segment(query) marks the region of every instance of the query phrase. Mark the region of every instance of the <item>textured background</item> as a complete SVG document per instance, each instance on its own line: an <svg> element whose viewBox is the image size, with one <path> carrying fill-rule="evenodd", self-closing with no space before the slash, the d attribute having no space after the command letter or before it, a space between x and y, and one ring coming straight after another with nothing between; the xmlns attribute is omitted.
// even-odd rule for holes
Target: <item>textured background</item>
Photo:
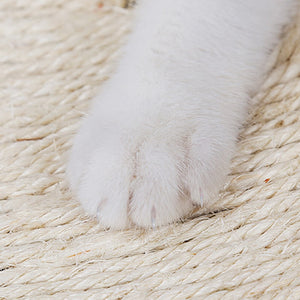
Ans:
<svg viewBox="0 0 300 300"><path fill-rule="evenodd" d="M121 45L130 25L131 13L119 7L111 8L109 0L102 7L97 0L0 0L0 299L102 299L106 298L117 299L182 299L192 297L199 299L242 299L249 298L272 299L300 299L300 186L300 18L286 33L282 43L272 55L273 69L255 99L257 103L241 136L237 153L232 163L232 172L213 213L198 212L184 223L167 226L155 231L130 230L122 232L102 232L94 221L88 218L68 190L64 172L72 136L80 124L80 117L86 113L90 100L113 69Z"/></svg>

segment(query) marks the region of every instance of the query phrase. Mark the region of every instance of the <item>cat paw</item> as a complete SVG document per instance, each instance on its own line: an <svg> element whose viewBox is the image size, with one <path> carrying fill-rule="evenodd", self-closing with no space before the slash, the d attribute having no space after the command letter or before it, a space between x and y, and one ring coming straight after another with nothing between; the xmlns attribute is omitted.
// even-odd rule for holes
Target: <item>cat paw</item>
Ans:
<svg viewBox="0 0 300 300"><path fill-rule="evenodd" d="M116 121L104 126L97 123L96 119L91 116L85 122L75 140L67 172L71 186L88 214L98 218L100 225L106 228L121 229L133 226L149 228L168 224L179 220L185 216L197 205L203 206L210 202L217 200L218 191L224 182L229 166L231 152L225 137L216 133L217 129L208 125L204 126L188 118L184 118L183 122L170 120L137 125L135 129L116 127ZM100 127L106 128L101 133Z"/></svg>

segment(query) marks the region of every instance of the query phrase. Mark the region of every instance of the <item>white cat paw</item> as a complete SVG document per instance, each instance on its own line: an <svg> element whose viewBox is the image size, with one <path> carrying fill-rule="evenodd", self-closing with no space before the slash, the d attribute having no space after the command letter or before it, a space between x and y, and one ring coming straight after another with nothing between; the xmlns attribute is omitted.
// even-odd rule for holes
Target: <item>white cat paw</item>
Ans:
<svg viewBox="0 0 300 300"><path fill-rule="evenodd" d="M188 118L184 121L160 119L160 121L149 124L139 124L134 130L121 129L111 123L105 126L98 124L95 117L91 116L85 122L75 141L68 169L68 176L72 187L87 213L98 218L99 222L104 228L123 229L131 226L146 227L161 226L179 220L189 213L197 205L204 205L217 199L217 192L222 185L228 169L231 153L228 149L228 144L224 137L217 138L216 132L210 132L210 126L204 128ZM104 126L105 130L97 129Z"/></svg>

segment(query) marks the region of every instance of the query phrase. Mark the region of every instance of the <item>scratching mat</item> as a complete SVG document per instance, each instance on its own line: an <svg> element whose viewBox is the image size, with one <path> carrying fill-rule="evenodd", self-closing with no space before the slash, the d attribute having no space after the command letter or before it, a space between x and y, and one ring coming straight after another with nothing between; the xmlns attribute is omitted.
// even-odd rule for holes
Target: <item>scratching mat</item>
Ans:
<svg viewBox="0 0 300 300"><path fill-rule="evenodd" d="M218 203L208 213L198 212L184 222L149 231L131 230L120 232L102 231L94 220L87 217L68 189L65 179L65 166L72 138L80 124L80 117L86 113L90 100L115 67L120 47L129 29L132 13L107 1L102 5L97 0L0 0L0 299L238 299L300 299L300 78L300 18L287 31L282 42L272 56L272 71L255 97L255 104L247 125L241 134L237 152L228 181Z"/></svg>

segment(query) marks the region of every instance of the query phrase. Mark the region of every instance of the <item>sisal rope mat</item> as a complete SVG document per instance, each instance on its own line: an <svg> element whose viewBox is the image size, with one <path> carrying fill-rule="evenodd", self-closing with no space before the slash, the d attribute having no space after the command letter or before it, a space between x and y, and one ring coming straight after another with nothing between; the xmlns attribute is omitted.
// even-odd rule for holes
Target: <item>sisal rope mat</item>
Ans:
<svg viewBox="0 0 300 300"><path fill-rule="evenodd" d="M184 222L164 227L155 231L131 230L122 232L102 231L94 220L87 217L76 200L72 198L65 180L65 165L73 136L80 124L80 117L86 113L90 100L113 70L119 49L129 28L132 13L119 7L110 7L108 1L102 8L96 0L19 0L0 0L0 277L0 299L183 299L187 298L204 299L300 299L300 156L300 20L289 29L282 42L273 55L274 68L255 98L256 104L246 127L241 134L237 153L232 163L232 171L225 189L220 195L220 201L206 213L198 211Z"/></svg>

